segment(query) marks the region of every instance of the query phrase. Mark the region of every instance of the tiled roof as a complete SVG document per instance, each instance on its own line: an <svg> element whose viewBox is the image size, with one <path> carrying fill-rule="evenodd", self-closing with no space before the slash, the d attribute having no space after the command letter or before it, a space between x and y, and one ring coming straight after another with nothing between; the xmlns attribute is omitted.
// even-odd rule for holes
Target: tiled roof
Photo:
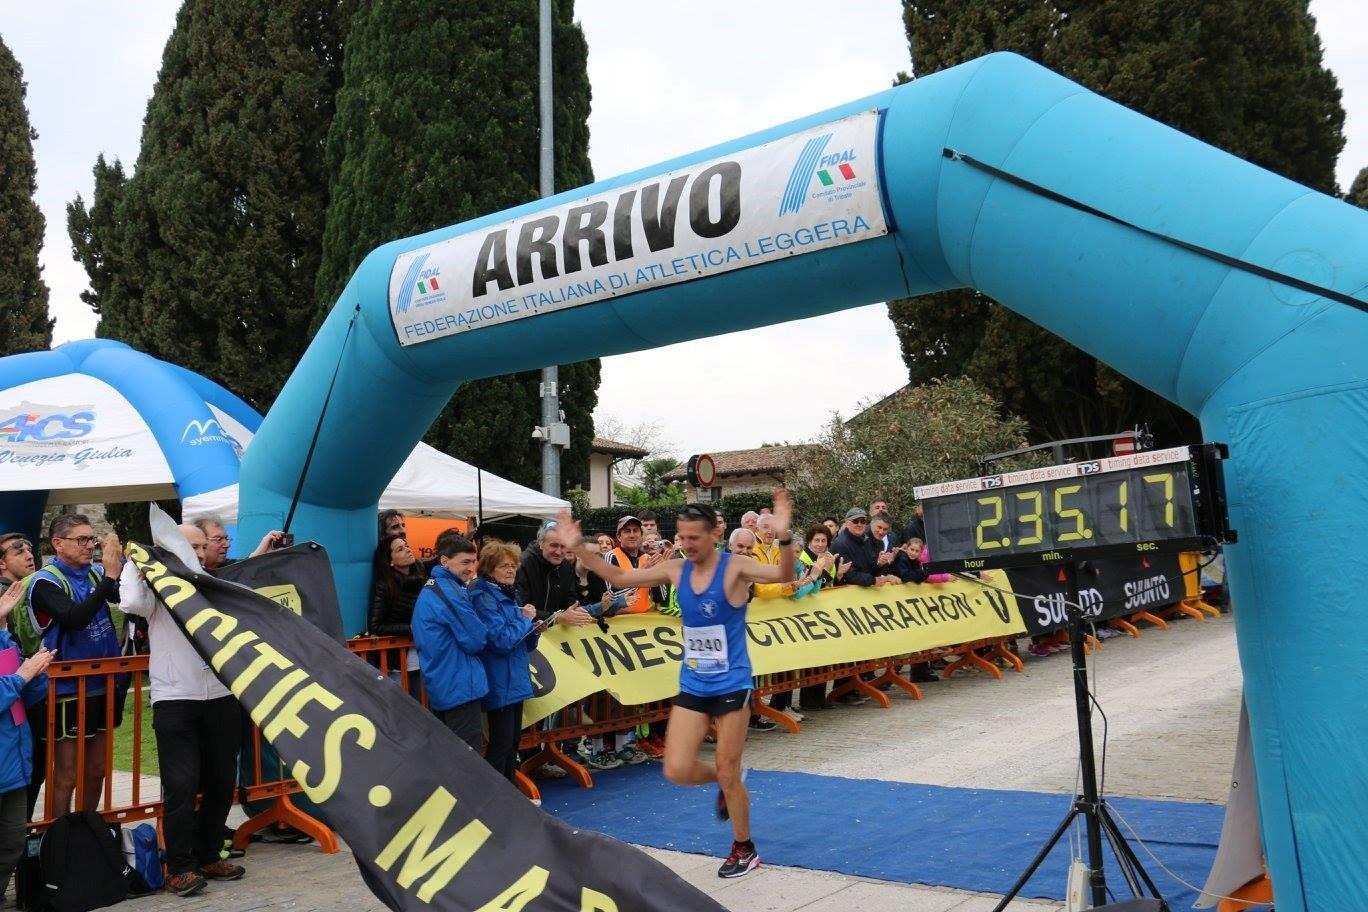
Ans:
<svg viewBox="0 0 1368 912"><path fill-rule="evenodd" d="M794 457L803 449L803 445L789 446L774 446L732 451L715 451L710 454L715 459L718 476L757 474L783 471ZM687 462L683 462L660 477L662 481L668 482L685 480L687 473Z"/></svg>
<svg viewBox="0 0 1368 912"><path fill-rule="evenodd" d="M650 451L630 444L615 441L600 437L593 437L590 451L633 458L643 458L649 455Z"/></svg>

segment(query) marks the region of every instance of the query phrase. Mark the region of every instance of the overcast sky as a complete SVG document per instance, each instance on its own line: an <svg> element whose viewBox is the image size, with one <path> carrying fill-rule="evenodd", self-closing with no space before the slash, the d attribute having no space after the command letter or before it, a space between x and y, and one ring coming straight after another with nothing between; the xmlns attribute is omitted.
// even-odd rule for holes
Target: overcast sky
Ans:
<svg viewBox="0 0 1368 912"><path fill-rule="evenodd" d="M748 2L708 0L578 0L577 13L587 34L593 98L590 157L600 179L635 169L880 90L910 64L898 0ZM816 319L812 332L792 323L605 360L598 417L611 416L627 427L655 421L678 455L812 438L833 410L850 415L861 400L883 396L906 382L899 348L882 304ZM95 155L121 158L130 170L137 156L142 120L179 1L141 0L132 5L82 0L0 0L0 34L25 68L30 115L37 131L38 201L48 223L42 258L59 342L92 336L96 319L77 297L86 286L85 271L71 259L64 206L79 193L90 200ZM1363 0L1312 0L1327 63L1339 79L1348 116L1338 178L1344 187L1368 160L1368 8ZM712 373L708 395L717 409L687 409L662 393L674 376L673 357L706 347L709 363L734 365L736 370ZM747 370L748 363L790 363L825 367L818 383L808 373ZM729 411L720 405L736 398L739 376L748 382L745 410Z"/></svg>

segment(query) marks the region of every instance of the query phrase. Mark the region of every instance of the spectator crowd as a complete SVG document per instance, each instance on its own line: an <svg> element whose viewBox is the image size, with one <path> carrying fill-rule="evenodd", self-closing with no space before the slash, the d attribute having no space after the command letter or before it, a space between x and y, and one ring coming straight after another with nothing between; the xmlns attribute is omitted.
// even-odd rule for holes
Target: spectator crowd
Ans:
<svg viewBox="0 0 1368 912"><path fill-rule="evenodd" d="M450 529L437 538L434 558L424 567L407 544L405 518L395 510L380 514L368 632L375 636L411 635L414 644L400 672L413 695L423 683L431 710L475 750L483 748L490 763L510 778L516 768L517 719L532 690L527 653L534 649L539 633L551 624L600 625L605 631L615 617L652 611L678 616L679 604L671 587L613 589L578 557L568 554L554 521L545 522L525 549ZM835 585L883 586L911 582L944 582L950 576L929 574L920 512L905 526L893 520L886 501L878 498L867 507L851 507L842 518L828 517L792 537L797 569L793 582L754 585L752 597L801 599ZM613 530L586 533L585 539L597 542L599 558L622 568L648 567L681 554L652 510L619 517ZM664 721L637 729L583 739L575 748L586 765L600 771L660 758L664 752ZM773 517L766 511L745 513L729 535L725 518L716 531L717 547L777 566L785 530L773 528ZM768 706L802 722L805 713L828 709L826 683L801 690L774 694ZM935 669L926 663L910 669L914 681L936 680ZM774 721L754 712L749 725L754 732L775 729ZM869 698L855 690L840 697L839 703L860 704ZM538 771L547 777L565 774L549 764Z"/></svg>

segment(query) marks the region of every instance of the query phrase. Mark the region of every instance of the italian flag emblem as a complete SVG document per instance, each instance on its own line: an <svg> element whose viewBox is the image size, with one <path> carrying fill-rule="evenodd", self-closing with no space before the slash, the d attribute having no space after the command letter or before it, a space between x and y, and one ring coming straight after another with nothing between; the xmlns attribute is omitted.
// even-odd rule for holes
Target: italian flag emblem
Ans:
<svg viewBox="0 0 1368 912"><path fill-rule="evenodd" d="M424 295L434 291L441 290L435 277L427 277L429 278L420 279L417 284L417 288L419 293Z"/></svg>
<svg viewBox="0 0 1368 912"><path fill-rule="evenodd" d="M835 183L837 179L846 181L855 179L856 175L853 169L849 164L843 163L838 166L834 169L823 169L817 171L817 176L823 186L831 186ZM833 177L832 170L837 172L835 177Z"/></svg>

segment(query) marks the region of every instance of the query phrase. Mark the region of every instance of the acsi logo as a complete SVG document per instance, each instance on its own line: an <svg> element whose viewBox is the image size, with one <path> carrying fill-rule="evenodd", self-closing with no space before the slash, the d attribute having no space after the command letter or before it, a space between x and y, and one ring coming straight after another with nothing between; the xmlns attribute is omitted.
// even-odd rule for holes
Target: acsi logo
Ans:
<svg viewBox="0 0 1368 912"><path fill-rule="evenodd" d="M710 599L699 602L699 607L700 611L707 619L715 618L718 612L718 607L716 603Z"/></svg>
<svg viewBox="0 0 1368 912"><path fill-rule="evenodd" d="M86 410L72 413L56 413L42 414L25 412L0 419L0 439L10 443L21 443L29 441L50 441L82 438L93 431L95 416L94 411Z"/></svg>
<svg viewBox="0 0 1368 912"><path fill-rule="evenodd" d="M797 157L785 188L778 214L782 216L800 211L807 199L807 190L810 185L819 162L833 134L827 133L809 139Z"/></svg>

